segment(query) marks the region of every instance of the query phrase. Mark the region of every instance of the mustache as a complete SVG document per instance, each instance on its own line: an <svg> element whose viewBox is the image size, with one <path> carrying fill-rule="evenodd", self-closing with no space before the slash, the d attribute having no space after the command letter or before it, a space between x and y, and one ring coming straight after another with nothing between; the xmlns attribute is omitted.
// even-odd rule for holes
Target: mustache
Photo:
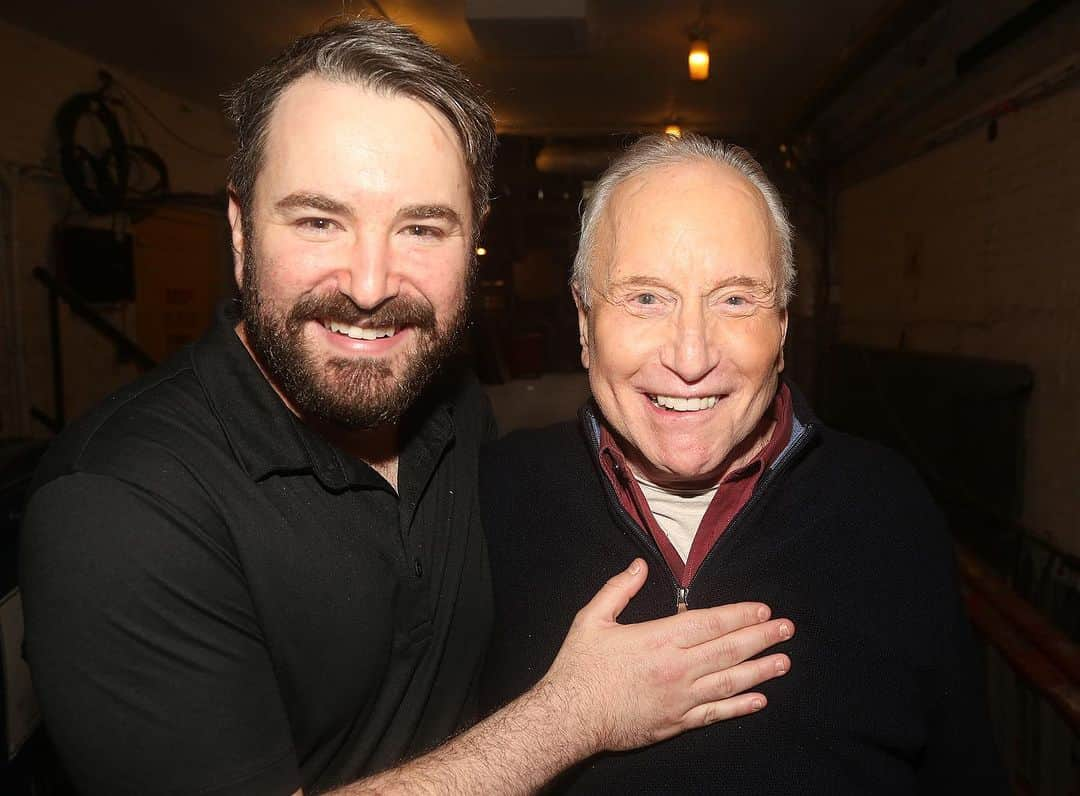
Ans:
<svg viewBox="0 0 1080 796"><path fill-rule="evenodd" d="M409 326L424 330L434 330L436 325L435 313L430 304L404 296L397 296L381 304L373 310L366 310L359 307L347 296L339 292L331 294L305 297L296 303L290 311L288 320L290 325L299 325L305 322L332 320L351 325L365 324L376 327L398 327Z"/></svg>

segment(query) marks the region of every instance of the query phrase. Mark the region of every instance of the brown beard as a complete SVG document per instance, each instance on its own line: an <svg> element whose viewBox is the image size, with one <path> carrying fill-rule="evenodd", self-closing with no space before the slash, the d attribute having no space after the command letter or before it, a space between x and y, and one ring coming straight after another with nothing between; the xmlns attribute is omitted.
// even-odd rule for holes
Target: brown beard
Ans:
<svg viewBox="0 0 1080 796"><path fill-rule="evenodd" d="M300 414L350 429L371 428L398 422L459 346L468 315L468 298L458 307L444 331L439 331L433 307L424 300L402 296L394 297L371 311L362 310L344 293L304 296L285 313L269 303L260 292L257 247L249 240L240 294L241 316L248 344L277 388ZM404 362L403 372L396 376L388 363L379 359L360 357L333 357L322 362L303 338L306 323L333 320L356 326L362 322L371 327L410 327L416 340L416 349ZM470 277L463 295L468 296Z"/></svg>

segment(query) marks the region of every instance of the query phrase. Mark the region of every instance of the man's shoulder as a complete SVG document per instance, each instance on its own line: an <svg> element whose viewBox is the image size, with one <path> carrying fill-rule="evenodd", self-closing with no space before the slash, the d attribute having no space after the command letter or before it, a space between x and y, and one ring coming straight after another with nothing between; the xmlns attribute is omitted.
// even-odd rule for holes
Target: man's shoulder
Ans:
<svg viewBox="0 0 1080 796"><path fill-rule="evenodd" d="M480 468L480 501L483 523L493 568L498 568L501 578L506 578L510 570L521 569L516 563L508 567L507 563L531 559L558 535L565 534L572 536L577 518L592 514L588 508L598 499L600 486L591 474L593 470L586 441L577 422L570 421L544 427L516 430L481 449ZM537 529L549 529L540 534Z"/></svg>
<svg viewBox="0 0 1080 796"><path fill-rule="evenodd" d="M879 442L824 426L819 426L818 433L821 443L815 453L818 463L837 484L845 485L849 488L879 488L902 492L912 491L922 493L926 492L923 480L907 457L899 452Z"/></svg>
<svg viewBox="0 0 1080 796"><path fill-rule="evenodd" d="M587 444L577 421L567 421L543 427L516 430L483 447L481 454L481 474L484 487L506 488L514 484L532 491L564 491L568 485L582 485L585 472L589 469Z"/></svg>
<svg viewBox="0 0 1080 796"><path fill-rule="evenodd" d="M911 555L920 560L936 555L943 561L949 557L949 537L943 515L927 485L917 469L904 455L878 442L828 428L820 428L817 445L807 454L803 475L794 475L781 501L789 510L798 505L801 515L828 521L832 540L853 555Z"/></svg>
<svg viewBox="0 0 1080 796"><path fill-rule="evenodd" d="M586 449L579 422L575 420L561 422L538 428L525 428L512 431L484 448L484 457L509 463L517 461L533 466L565 456L570 451L585 451Z"/></svg>
<svg viewBox="0 0 1080 796"><path fill-rule="evenodd" d="M192 363L190 350L184 350L167 362L110 395L67 427L53 440L36 473L33 489L69 474L81 473L108 476L135 483L145 474L159 468L164 460L174 461L205 447L226 443Z"/></svg>
<svg viewBox="0 0 1080 796"><path fill-rule="evenodd" d="M922 481L908 459L896 451L876 441L837 429L825 423L818 417L802 392L792 382L786 382L790 390L795 422L794 435L809 432L810 444L806 446L805 455L820 475L822 471L834 484L846 488L877 482L891 484L898 489L909 488L922 489Z"/></svg>

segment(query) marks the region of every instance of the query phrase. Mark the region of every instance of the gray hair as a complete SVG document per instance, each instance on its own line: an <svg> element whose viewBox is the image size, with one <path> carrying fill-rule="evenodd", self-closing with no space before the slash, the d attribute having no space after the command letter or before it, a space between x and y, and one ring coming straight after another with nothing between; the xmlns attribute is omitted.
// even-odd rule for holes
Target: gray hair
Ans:
<svg viewBox="0 0 1080 796"><path fill-rule="evenodd" d="M229 183L245 219L249 218L255 182L262 164L270 116L280 96L289 85L309 73L337 82L354 82L376 92L408 97L431 105L449 121L459 138L468 168L475 238L488 208L492 184L492 167L497 140L491 109L463 72L409 29L385 20L357 17L300 38L224 96L227 114L236 129L236 149L230 161Z"/></svg>
<svg viewBox="0 0 1080 796"><path fill-rule="evenodd" d="M612 195L619 185L651 168L703 161L717 162L733 169L760 193L768 208L774 231L774 273L777 278L777 298L780 307L786 307L793 293L795 278L793 250L793 229L778 191L768 179L759 163L743 148L693 134L684 134L681 138L669 135L648 135L639 139L614 159L595 184L592 195L584 207L579 245L574 262L571 283L585 307L589 306L589 278L596 251L599 226Z"/></svg>

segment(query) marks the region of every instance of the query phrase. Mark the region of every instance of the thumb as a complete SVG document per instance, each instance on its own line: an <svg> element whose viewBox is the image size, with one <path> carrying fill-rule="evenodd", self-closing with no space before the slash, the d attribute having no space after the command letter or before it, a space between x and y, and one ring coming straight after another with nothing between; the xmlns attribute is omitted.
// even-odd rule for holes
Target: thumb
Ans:
<svg viewBox="0 0 1080 796"><path fill-rule="evenodd" d="M644 584L648 573L647 565L643 559L637 557L627 569L610 578L599 591L581 611L582 616L594 621L613 623Z"/></svg>

